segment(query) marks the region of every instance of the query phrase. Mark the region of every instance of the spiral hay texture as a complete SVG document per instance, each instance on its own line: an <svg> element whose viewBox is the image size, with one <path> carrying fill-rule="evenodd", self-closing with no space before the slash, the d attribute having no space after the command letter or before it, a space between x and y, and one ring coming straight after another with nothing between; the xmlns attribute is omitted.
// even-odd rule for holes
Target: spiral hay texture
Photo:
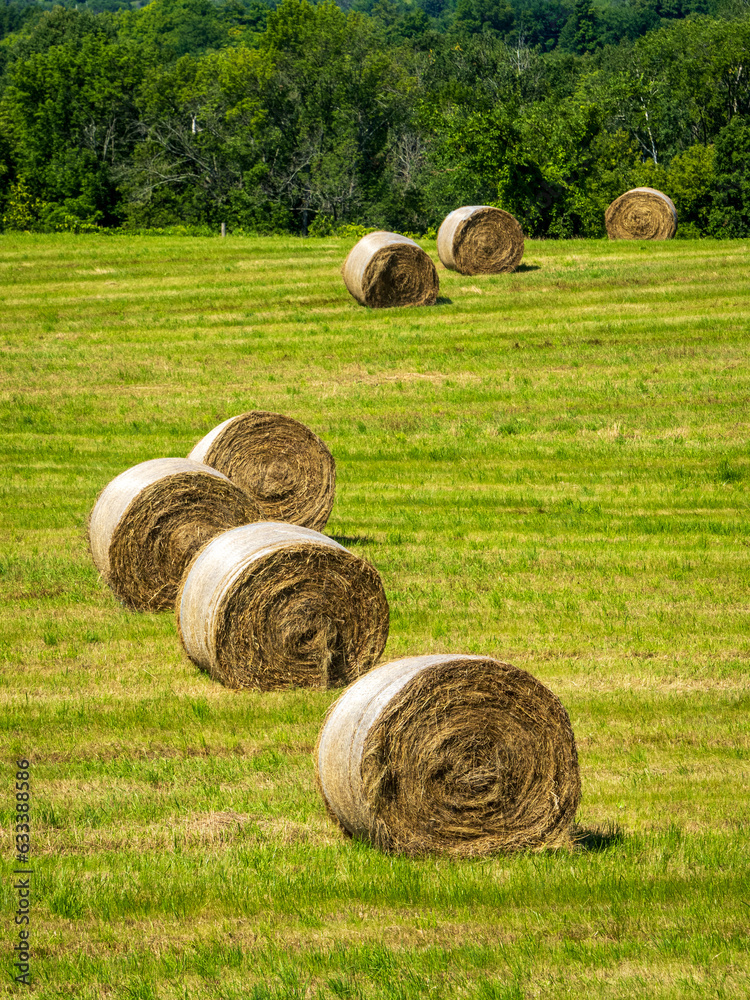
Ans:
<svg viewBox="0 0 750 1000"><path fill-rule="evenodd" d="M518 266L524 253L524 236L520 225L512 215L500 209L487 206L464 206L453 211L445 218L438 231L437 246L439 257L444 266L465 275L488 274L514 271Z"/></svg>
<svg viewBox="0 0 750 1000"><path fill-rule="evenodd" d="M379 666L347 689L328 713L316 747L316 778L329 812L348 833L389 851L414 855L436 851L458 856L478 856L494 852L564 844L581 796L576 746L568 716L558 698L527 672L486 657L462 655L429 655L402 659Z"/></svg>
<svg viewBox="0 0 750 1000"><path fill-rule="evenodd" d="M164 610L173 607L183 573L197 550L217 534L239 525L260 519L260 512L256 504L220 472L194 461L178 458L164 458L144 462L120 474L100 494L89 518L88 531L90 548L95 565L120 601L132 610Z"/></svg>
<svg viewBox="0 0 750 1000"><path fill-rule="evenodd" d="M356 244L347 257L342 268L343 279L350 293L360 304L375 308L413 305L418 306L435 304L438 295L439 282L435 265L425 251L410 239L399 234L387 232L376 232L365 236Z"/></svg>
<svg viewBox="0 0 750 1000"><path fill-rule="evenodd" d="M605 225L610 239L665 240L674 237L677 227L677 211L670 198L659 190L648 188L636 188L625 193L610 204L605 213Z"/></svg>
<svg viewBox="0 0 750 1000"><path fill-rule="evenodd" d="M320 530L325 526L333 506L335 491L335 464L331 453L322 441L305 425L284 415L262 411L254 411L230 418L216 427L195 445L188 457L217 469L251 497L261 510L262 520L287 522Z"/></svg>
<svg viewBox="0 0 750 1000"><path fill-rule="evenodd" d="M374 568L330 538L307 528L279 523L265 522L232 530L211 541L196 558L185 577L177 603L178 629L187 654L197 665L228 687L268 690L296 687L328 688L347 684L372 667L380 656L388 637L389 609L379 575Z"/></svg>

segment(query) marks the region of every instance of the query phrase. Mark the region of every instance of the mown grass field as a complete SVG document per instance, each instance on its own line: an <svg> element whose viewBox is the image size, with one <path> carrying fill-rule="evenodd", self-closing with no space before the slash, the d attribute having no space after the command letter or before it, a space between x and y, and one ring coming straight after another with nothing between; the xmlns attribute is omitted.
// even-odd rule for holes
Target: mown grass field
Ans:
<svg viewBox="0 0 750 1000"><path fill-rule="evenodd" d="M40 237L0 238L3 480L0 573L0 733L3 763L3 995L161 1000L328 998L527 1000L534 998L739 998L750 994L750 614L750 407L750 242L529 242L518 274L468 279L441 269L441 300L434 308L367 312L347 296L338 271L350 244L342 240ZM84 522L98 492L117 472L148 458L183 454L219 420L253 407L284 412L308 424L327 442L337 460L337 499L327 531L379 567L392 608L387 657L440 651L485 652L530 670L563 699L577 735L583 783L576 850L465 862L393 859L337 836L313 787L311 750L332 692L234 693L212 682L182 656L172 615L126 613L98 579L87 552ZM14 760L31 757L34 882L31 921L33 987L13 986L12 804Z"/></svg>

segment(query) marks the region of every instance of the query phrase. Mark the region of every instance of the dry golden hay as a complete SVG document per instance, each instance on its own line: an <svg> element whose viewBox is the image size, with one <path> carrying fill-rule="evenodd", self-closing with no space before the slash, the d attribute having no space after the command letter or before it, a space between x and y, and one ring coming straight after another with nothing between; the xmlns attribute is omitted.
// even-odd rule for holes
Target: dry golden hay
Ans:
<svg viewBox="0 0 750 1000"><path fill-rule="evenodd" d="M610 204L605 213L605 225L610 239L662 240L671 239L675 234L677 227L677 211L670 198L658 190L644 187L633 189L623 194Z"/></svg>
<svg viewBox="0 0 750 1000"><path fill-rule="evenodd" d="M453 211L445 218L438 231L437 246L439 257L444 266L465 275L488 274L514 271L518 266L524 253L524 236L520 225L514 217L506 211L488 206L464 206Z"/></svg>
<svg viewBox="0 0 750 1000"><path fill-rule="evenodd" d="M360 304L375 308L398 306L415 306L432 305L437 301L439 282L436 268L428 254L412 240L399 234L381 231L369 234L362 238L349 253L342 268L342 273L347 289Z"/></svg>
<svg viewBox="0 0 750 1000"><path fill-rule="evenodd" d="M372 667L381 655L388 636L389 608L378 571L332 539L308 528L281 523L262 522L229 531L213 540L198 555L184 577L177 603L178 628L185 650L192 661L228 687L272 690L293 687L334 687L347 684Z"/></svg>
<svg viewBox="0 0 750 1000"><path fill-rule="evenodd" d="M321 530L325 526L333 506L335 491L335 462L326 445L305 425L285 415L263 411L252 411L228 419L216 427L197 443L188 458L207 464L223 473L257 502L262 514L262 520L287 522Z"/></svg>
<svg viewBox="0 0 750 1000"><path fill-rule="evenodd" d="M88 525L89 545L95 565L120 601L132 610L164 610L173 607L183 573L198 549L217 534L235 526L260 519L260 512L254 501L218 471L191 460L179 458L164 458L144 462L120 474L101 492L91 513Z"/></svg>
<svg viewBox="0 0 750 1000"><path fill-rule="evenodd" d="M569 842L569 828L580 800L580 781L576 746L568 715L557 697L528 673L487 657L464 655L425 655L397 660L378 667L349 687L330 709L318 739L315 754L317 782L329 813L347 833L389 851L414 855L435 851L460 856L477 856L499 851L558 846Z"/></svg>

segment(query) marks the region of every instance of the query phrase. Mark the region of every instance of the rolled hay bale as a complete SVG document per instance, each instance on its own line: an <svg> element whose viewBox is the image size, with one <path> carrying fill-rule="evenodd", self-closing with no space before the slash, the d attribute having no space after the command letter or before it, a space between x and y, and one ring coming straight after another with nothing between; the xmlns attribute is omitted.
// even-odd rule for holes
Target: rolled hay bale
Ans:
<svg viewBox="0 0 750 1000"><path fill-rule="evenodd" d="M177 602L178 631L189 659L227 687L272 690L293 687L333 687L347 684L372 667L381 654L388 636L389 608L378 571L333 540L311 529L282 523L264 522L234 529L212 540L197 556L185 575Z"/></svg>
<svg viewBox="0 0 750 1000"><path fill-rule="evenodd" d="M438 231L437 246L439 257L445 267L466 275L512 272L518 267L524 253L524 236L520 225L514 217L506 211L488 206L464 206L453 211L445 218Z"/></svg>
<svg viewBox="0 0 750 1000"><path fill-rule="evenodd" d="M658 190L644 187L633 189L623 194L610 204L605 213L605 225L610 239L664 240L673 238L677 228L677 211L670 198Z"/></svg>
<svg viewBox="0 0 750 1000"><path fill-rule="evenodd" d="M425 251L412 240L399 234L381 231L369 234L362 238L349 253L342 268L343 279L349 292L360 304L375 308L401 306L415 306L432 305L437 301L439 282L435 265Z"/></svg>
<svg viewBox="0 0 750 1000"><path fill-rule="evenodd" d="M487 657L463 655L426 655L397 660L380 666L350 686L328 712L315 749L317 783L330 814L347 833L389 851L414 855L436 851L458 856L480 856L493 852L561 845L569 841L568 830L580 800L580 780L575 741L567 713L556 696L528 673Z"/></svg>
<svg viewBox="0 0 750 1000"><path fill-rule="evenodd" d="M335 491L335 462L326 445L305 425L285 415L263 411L252 411L228 419L216 427L197 443L188 458L206 464L223 473L254 500L262 512L261 520L293 523L320 530L325 526L333 506Z"/></svg>
<svg viewBox="0 0 750 1000"><path fill-rule="evenodd" d="M194 461L180 458L165 458L146 461L120 474L101 492L91 513L88 525L89 545L95 565L120 601L131 610L164 610L173 607L183 573L198 549L220 532L260 518L260 510L252 499L220 472Z"/></svg>

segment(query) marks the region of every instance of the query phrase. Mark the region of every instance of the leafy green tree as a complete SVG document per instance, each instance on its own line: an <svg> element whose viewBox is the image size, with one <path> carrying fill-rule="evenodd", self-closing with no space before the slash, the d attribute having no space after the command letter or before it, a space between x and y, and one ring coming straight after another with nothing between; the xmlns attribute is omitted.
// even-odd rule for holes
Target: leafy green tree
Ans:
<svg viewBox="0 0 750 1000"><path fill-rule="evenodd" d="M228 25L222 17L221 9L209 0L153 0L138 11L125 13L122 18L122 30L156 52L161 60L170 61L186 54L198 54L227 44L229 40Z"/></svg>
<svg viewBox="0 0 750 1000"><path fill-rule="evenodd" d="M726 20L697 17L681 21L646 36L636 44L634 54L647 77L660 81L666 99L680 104L690 133L683 138L683 147L696 144L708 145L735 115L750 116L750 67L747 56L750 49L750 16L740 19Z"/></svg>
<svg viewBox="0 0 750 1000"><path fill-rule="evenodd" d="M455 26L457 30L470 34L475 34L481 32L491 32L501 37L512 28L515 17L512 7L504 0L458 0L455 16Z"/></svg>
<svg viewBox="0 0 750 1000"><path fill-rule="evenodd" d="M27 21L38 15L39 11L34 4L17 0L1 0L0 5L0 39L19 31Z"/></svg>
<svg viewBox="0 0 750 1000"><path fill-rule="evenodd" d="M592 0L575 0L573 9L560 36L560 45L564 48L582 55L593 52L602 45L600 26L600 14Z"/></svg>
<svg viewBox="0 0 750 1000"><path fill-rule="evenodd" d="M715 181L714 166L714 147L696 145L675 156L670 163L665 181L664 188L675 204L678 214L678 235L698 237L708 233L713 202L713 189Z"/></svg>
<svg viewBox="0 0 750 1000"><path fill-rule="evenodd" d="M431 20L422 8L418 8L407 13L398 20L394 26L394 34L405 39L416 39L425 35L431 28Z"/></svg>
<svg viewBox="0 0 750 1000"><path fill-rule="evenodd" d="M366 204L378 198L386 168L386 156L390 134L406 120L409 105L408 84L401 61L382 48L382 38L372 20L359 13L345 14L330 0L314 5L304 0L284 0L270 15L262 44L276 65L275 85L268 90L267 123L264 139L268 172L265 183L270 196L283 200L295 214L303 232L316 211L338 218L356 218Z"/></svg>
<svg viewBox="0 0 750 1000"><path fill-rule="evenodd" d="M221 9L222 19L234 26L243 27L256 34L261 33L265 30L271 6L263 0L226 0ZM237 34L230 27L229 34L233 40Z"/></svg>
<svg viewBox="0 0 750 1000"><path fill-rule="evenodd" d="M750 237L750 119L737 116L717 135L715 145L714 176L712 188L713 202L709 215L709 234L720 237Z"/></svg>
<svg viewBox="0 0 750 1000"><path fill-rule="evenodd" d="M19 34L10 40L10 62L27 58L36 53L43 53L56 46L80 44L86 38L93 35L111 40L115 37L116 29L111 19L97 16L85 10L70 9L60 6L56 6L29 22Z"/></svg>
<svg viewBox="0 0 750 1000"><path fill-rule="evenodd" d="M112 41L116 34L114 22L109 17L97 17L85 10L69 9L57 5L47 12L33 5L34 16L25 21L20 30L7 36L0 44L0 93L7 87L12 65L37 53L44 53L54 46L79 44L88 36L93 35Z"/></svg>
<svg viewBox="0 0 750 1000"><path fill-rule="evenodd" d="M209 54L201 59L186 55L170 66L153 68L144 81L139 96L138 140L130 167L121 179L129 222L136 225L164 225L174 221L251 223L266 205L256 190L265 175L262 144L259 139L265 119L264 102L274 69L268 54L240 46ZM244 205L245 213L240 219L237 215Z"/></svg>
<svg viewBox="0 0 750 1000"><path fill-rule="evenodd" d="M625 2L609 3L599 9L599 36L603 44L615 45L624 40L635 40L653 30L657 30L672 20L683 19L691 15L708 13L709 3L705 0L625 0Z"/></svg>
<svg viewBox="0 0 750 1000"><path fill-rule="evenodd" d="M497 105L490 113L449 109L433 118L433 129L436 135L435 164L442 182L439 189L440 201L445 208L459 204L500 203L511 212L520 216L528 233L539 229L544 209L538 205L544 186L544 178L538 164L525 148L519 127L517 109L512 105Z"/></svg>
<svg viewBox="0 0 750 1000"><path fill-rule="evenodd" d="M420 8L430 17L433 18L438 18L445 12L448 5L448 0L421 0Z"/></svg>
<svg viewBox="0 0 750 1000"><path fill-rule="evenodd" d="M518 37L523 39L526 44L532 47L538 47L544 51L551 51L557 44L570 13L569 5L561 0L513 0L512 5L514 12L514 27Z"/></svg>
<svg viewBox="0 0 750 1000"><path fill-rule="evenodd" d="M50 206L39 199L34 198L23 179L21 178L11 187L2 218L3 228L9 231L38 231L45 212Z"/></svg>
<svg viewBox="0 0 750 1000"><path fill-rule="evenodd" d="M109 224L117 219L116 169L129 152L135 110L134 95L142 73L142 64L130 46L110 42L99 34L84 36L80 41L55 46L12 64L10 82L0 102L0 117L9 145L13 174L23 178L34 196L48 202L60 204L70 216Z"/></svg>

